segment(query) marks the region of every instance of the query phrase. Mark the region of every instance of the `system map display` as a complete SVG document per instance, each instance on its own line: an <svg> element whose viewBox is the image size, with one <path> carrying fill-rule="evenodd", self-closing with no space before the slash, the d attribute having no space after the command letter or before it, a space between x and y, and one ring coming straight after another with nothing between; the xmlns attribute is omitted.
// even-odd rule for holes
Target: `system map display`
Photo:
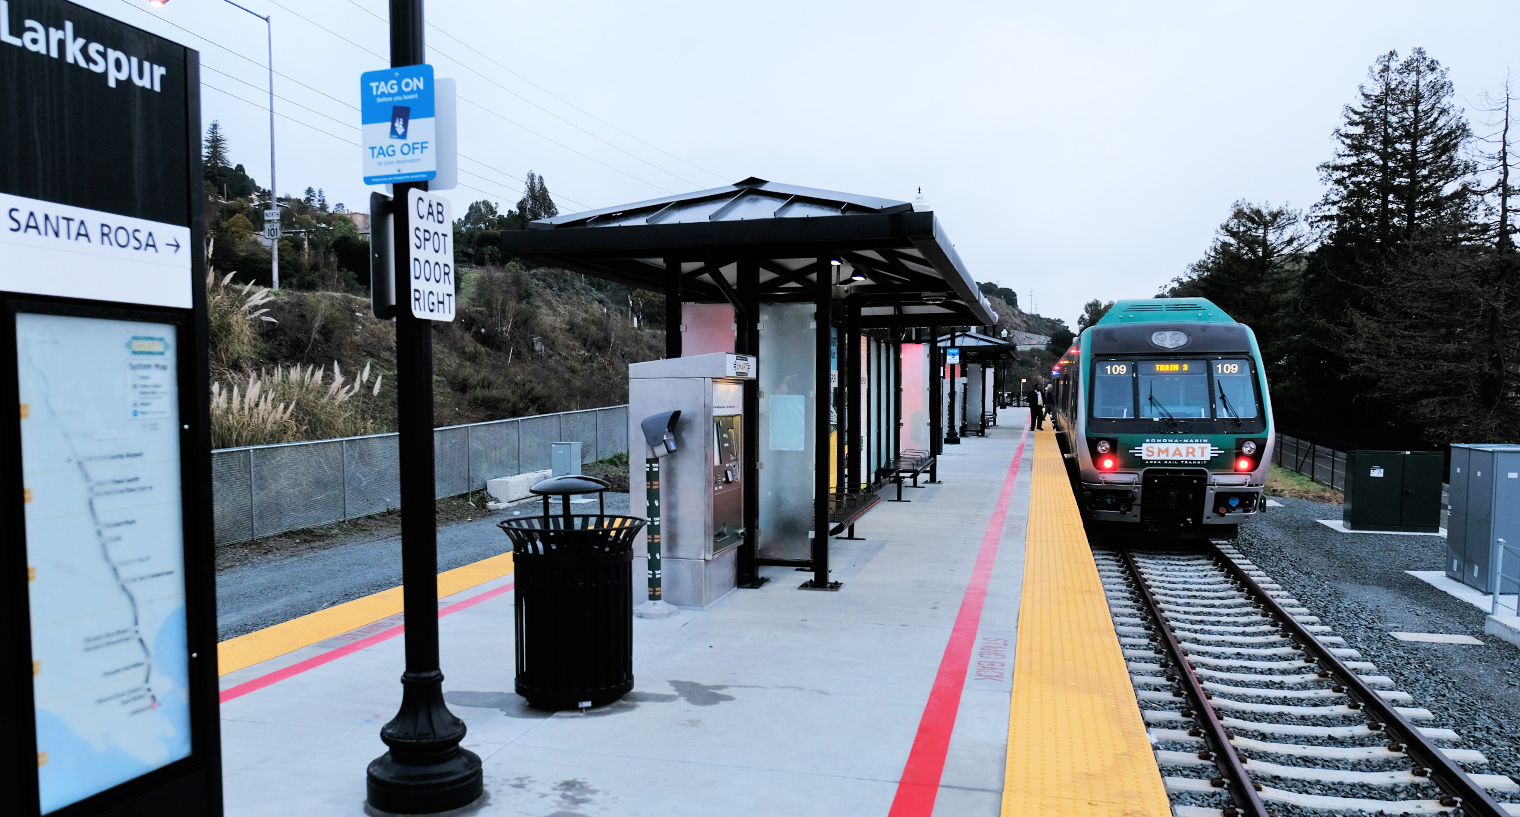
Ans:
<svg viewBox="0 0 1520 817"><path fill-rule="evenodd" d="M163 324L22 313L16 316L29 595L41 811L53 811L191 754L189 703L175 326Z"/></svg>

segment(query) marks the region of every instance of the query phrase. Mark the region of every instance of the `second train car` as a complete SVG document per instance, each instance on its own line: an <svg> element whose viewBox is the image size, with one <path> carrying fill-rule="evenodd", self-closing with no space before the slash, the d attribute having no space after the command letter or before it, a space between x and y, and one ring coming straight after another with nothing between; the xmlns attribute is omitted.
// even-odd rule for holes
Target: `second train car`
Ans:
<svg viewBox="0 0 1520 817"><path fill-rule="evenodd" d="M1083 331L1055 367L1051 405L1054 427L1085 518L1101 533L1132 532L1183 538L1233 539L1240 523L1265 509L1264 488L1275 438L1268 384L1254 332L1205 299L1119 300L1099 322Z"/></svg>

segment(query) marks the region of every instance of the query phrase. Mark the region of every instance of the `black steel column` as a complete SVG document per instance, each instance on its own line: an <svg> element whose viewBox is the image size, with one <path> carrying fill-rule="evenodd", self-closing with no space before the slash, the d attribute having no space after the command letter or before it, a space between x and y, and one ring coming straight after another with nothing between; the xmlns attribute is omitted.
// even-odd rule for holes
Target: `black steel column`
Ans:
<svg viewBox="0 0 1520 817"><path fill-rule="evenodd" d="M682 315L681 299L682 295L681 264L676 259L666 258L665 263L667 272L665 314L666 358L678 358L682 356L682 335L681 331Z"/></svg>
<svg viewBox="0 0 1520 817"><path fill-rule="evenodd" d="M811 544L811 559L814 577L800 585L801 589L838 590L841 583L829 581L829 499L830 450L829 439L830 427L829 408L832 400L831 371L831 315L834 269L831 258L819 258L817 264L815 302L815 398L814 529Z"/></svg>
<svg viewBox="0 0 1520 817"><path fill-rule="evenodd" d="M742 306L742 312L736 316L740 331L736 340L736 352L755 356L756 379L744 381L742 387L743 415L742 423L743 469L743 511L742 522L745 533L736 558L737 586L747 588L758 588L768 580L758 576L757 558L760 533L758 515L760 494L759 443L759 403L760 395L758 372L762 363L759 359L759 264L754 258L737 262L737 290Z"/></svg>
<svg viewBox="0 0 1520 817"><path fill-rule="evenodd" d="M897 341L892 344L893 366L894 373L892 393L890 397L892 404L890 431L890 448L891 452L890 463L896 463L901 454L901 441L903 425L902 406L903 395L902 376L902 341Z"/></svg>
<svg viewBox="0 0 1520 817"><path fill-rule="evenodd" d="M841 460L844 466L844 478L840 484L846 493L855 493L859 491L863 449L863 431L861 419L861 367L859 314L861 306L852 299L844 301L845 324L841 337L841 363L844 394L845 409L843 413L847 418L840 423L842 441L840 448Z"/></svg>
<svg viewBox="0 0 1520 817"><path fill-rule="evenodd" d="M936 326L929 326L930 341L928 347L928 357L930 372L930 454L937 456L943 452L943 425L942 408L945 404L942 394L943 388L943 370L939 350Z"/></svg>
<svg viewBox="0 0 1520 817"><path fill-rule="evenodd" d="M381 729L381 738L390 751L370 763L367 772L368 805L380 811L404 814L426 814L461 808L483 795L481 760L458 745L466 733L466 725L449 711L443 699L439 651L433 403L432 322L412 316L409 306L409 222L408 193L413 187L426 190L426 183L395 184L393 247L396 274L397 416L398 423L405 639L405 671L402 677L403 695L398 714ZM424 63L423 0L390 0L392 67L416 65Z"/></svg>

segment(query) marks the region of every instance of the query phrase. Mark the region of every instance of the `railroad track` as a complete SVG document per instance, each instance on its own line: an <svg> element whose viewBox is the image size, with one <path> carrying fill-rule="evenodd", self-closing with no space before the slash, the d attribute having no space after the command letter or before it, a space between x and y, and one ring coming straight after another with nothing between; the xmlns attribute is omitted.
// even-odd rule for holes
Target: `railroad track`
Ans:
<svg viewBox="0 0 1520 817"><path fill-rule="evenodd" d="M1482 753L1450 746L1462 739L1454 730L1415 725L1435 718L1366 660L1231 546L1210 544L1198 549L1163 552L1095 547L1094 554L1135 689L1177 817L1257 817L1356 811L1397 815L1450 812L1487 817L1520 814L1520 804L1496 802L1495 795L1511 799L1520 789L1509 777L1470 771L1487 763Z"/></svg>

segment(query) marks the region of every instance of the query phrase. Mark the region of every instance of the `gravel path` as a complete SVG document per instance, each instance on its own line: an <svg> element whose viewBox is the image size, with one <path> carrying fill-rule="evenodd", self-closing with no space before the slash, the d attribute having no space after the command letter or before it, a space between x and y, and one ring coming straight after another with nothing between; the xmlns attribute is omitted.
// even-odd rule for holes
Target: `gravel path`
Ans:
<svg viewBox="0 0 1520 817"><path fill-rule="evenodd" d="M219 640L225 640L338 604L398 586L401 582L401 546L399 534L353 536L337 544L292 555L276 556L233 567L217 574ZM441 527L438 532L438 559L440 572L469 564L510 550L510 543L496 523L515 512L535 514L542 505L527 502L510 511L495 512L483 518ZM628 514L629 493L605 493L607 514ZM574 512L596 512L594 504L572 506Z"/></svg>
<svg viewBox="0 0 1520 817"><path fill-rule="evenodd" d="M1490 761L1481 772L1507 775L1520 781L1520 649L1483 632L1485 613L1407 574L1407 570L1442 570L1445 542L1441 537L1336 533L1315 520L1340 518L1341 507L1288 498L1278 498L1284 505L1243 526L1236 547L1370 661L1414 697L1414 705L1430 709L1437 718L1418 725L1453 728L1464 738L1455 747L1480 750ZM1483 641L1485 646L1400 642L1388 634L1393 631L1471 635ZM1500 801L1514 801L1515 796L1497 795Z"/></svg>

